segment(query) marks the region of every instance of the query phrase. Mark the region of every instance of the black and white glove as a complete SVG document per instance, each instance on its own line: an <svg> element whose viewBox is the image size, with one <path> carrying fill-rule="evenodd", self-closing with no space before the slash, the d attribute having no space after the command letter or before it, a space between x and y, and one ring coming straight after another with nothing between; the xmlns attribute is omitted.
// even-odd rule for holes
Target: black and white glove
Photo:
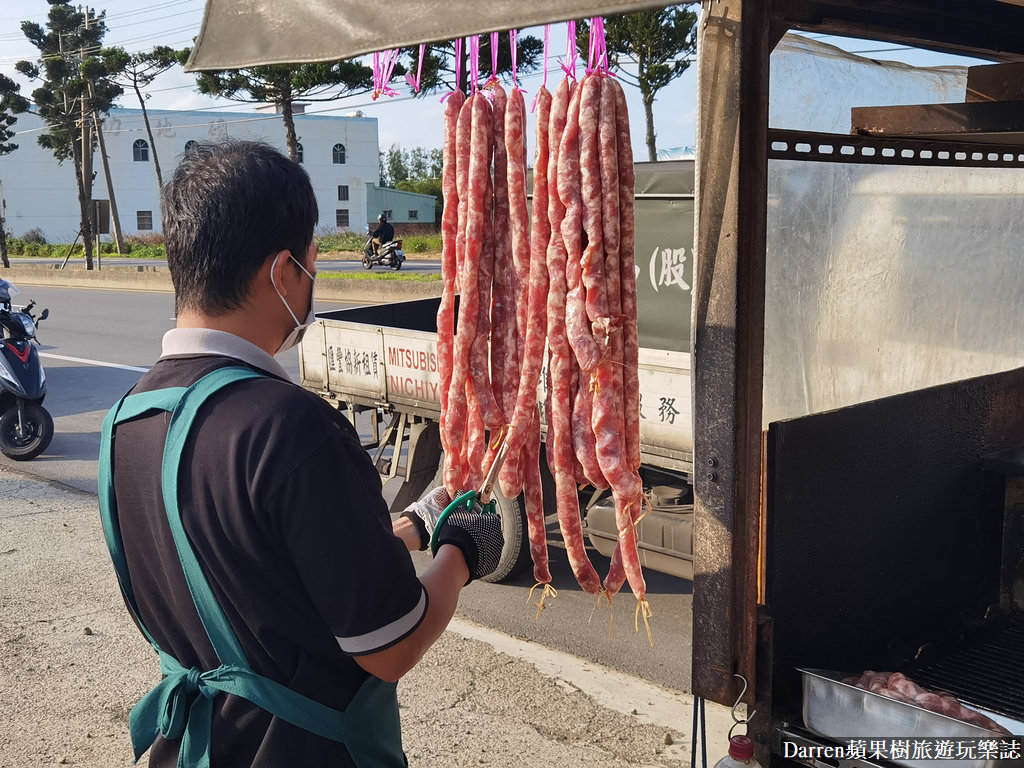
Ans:
<svg viewBox="0 0 1024 768"><path fill-rule="evenodd" d="M437 541L438 548L445 544L452 544L462 551L470 573L469 581L486 576L497 569L504 544L500 515L492 512L482 512L479 503L470 510L463 506L453 510L438 530Z"/></svg>
<svg viewBox="0 0 1024 768"><path fill-rule="evenodd" d="M477 579L492 573L498 566L504 542L501 526L500 515L483 511L478 503L470 509L461 506L453 510L438 528L438 523L444 511L452 500L443 486L432 490L419 501L406 508L401 515L413 521L420 535L421 550L427 548L436 531L436 546L451 544L459 548L462 552L470 572L470 580Z"/></svg>
<svg viewBox="0 0 1024 768"><path fill-rule="evenodd" d="M402 512L401 517L406 517L414 524L420 536L420 550L426 550L433 535L434 530L445 508L451 503L451 498L443 485L431 490L418 501L410 505Z"/></svg>

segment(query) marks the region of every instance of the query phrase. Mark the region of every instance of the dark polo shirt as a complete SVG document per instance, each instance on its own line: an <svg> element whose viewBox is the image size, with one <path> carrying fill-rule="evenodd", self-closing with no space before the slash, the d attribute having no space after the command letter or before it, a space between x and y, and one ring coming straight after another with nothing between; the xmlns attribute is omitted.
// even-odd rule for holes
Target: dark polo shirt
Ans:
<svg viewBox="0 0 1024 768"><path fill-rule="evenodd" d="M273 358L237 336L213 331L175 328L164 337L164 354L132 391L137 392L188 385L217 368L242 364L269 375L231 385L210 398L200 412L183 453L179 498L184 526L204 574L255 671L329 706L343 710L367 675L352 657L384 649L410 634L423 619L428 599L404 544L393 534L378 475L350 422L320 399L292 383ZM213 668L220 665L200 622L185 581L166 518L160 488L160 464L169 416L163 412L119 425L114 443L114 479L120 527L140 615L158 644L186 667ZM221 694L216 700L212 739L212 768L331 767L354 765L344 747L281 721L241 698ZM150 766L174 768L179 744L158 738L151 751Z"/></svg>

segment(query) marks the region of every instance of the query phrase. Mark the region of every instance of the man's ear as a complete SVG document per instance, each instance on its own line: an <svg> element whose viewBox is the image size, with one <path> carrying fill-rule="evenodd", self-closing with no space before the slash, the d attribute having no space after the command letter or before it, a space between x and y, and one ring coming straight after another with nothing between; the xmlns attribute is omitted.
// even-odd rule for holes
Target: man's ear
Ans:
<svg viewBox="0 0 1024 768"><path fill-rule="evenodd" d="M285 270L291 259L291 254L289 250L284 250L268 255L265 263L272 284L281 295L287 296L287 287L285 277Z"/></svg>

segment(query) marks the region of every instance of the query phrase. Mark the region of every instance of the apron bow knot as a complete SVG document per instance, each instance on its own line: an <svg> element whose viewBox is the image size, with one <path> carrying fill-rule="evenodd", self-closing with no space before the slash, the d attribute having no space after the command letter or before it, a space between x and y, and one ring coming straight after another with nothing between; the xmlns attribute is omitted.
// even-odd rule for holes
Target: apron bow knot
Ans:
<svg viewBox="0 0 1024 768"><path fill-rule="evenodd" d="M201 692L200 687L200 683L202 671L196 667L188 669L185 676L185 685L186 689L189 694Z"/></svg>
<svg viewBox="0 0 1024 768"><path fill-rule="evenodd" d="M161 654L161 670L165 676L159 684L143 697L130 714L129 725L136 762L150 747L159 734L169 740L181 739L178 761L178 767L210 768L210 739L212 727L213 700L221 690L220 681L234 669L227 664L205 672L196 667L185 668L167 654Z"/></svg>

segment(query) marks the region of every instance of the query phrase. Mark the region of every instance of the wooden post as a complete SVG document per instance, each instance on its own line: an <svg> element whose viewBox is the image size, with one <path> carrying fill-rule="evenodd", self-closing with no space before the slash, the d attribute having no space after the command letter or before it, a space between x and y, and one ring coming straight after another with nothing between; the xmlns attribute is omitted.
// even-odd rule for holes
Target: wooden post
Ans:
<svg viewBox="0 0 1024 768"><path fill-rule="evenodd" d="M766 244L767 148L769 58L774 38L768 0L718 0L704 4L699 29L697 197L698 207L693 339L694 361L695 497L692 688L695 694L731 707L742 689L737 672L748 681L747 703L752 703L756 682L757 612L757 557L759 532L765 252Z"/></svg>
<svg viewBox="0 0 1024 768"><path fill-rule="evenodd" d="M109 199L112 221L113 233L116 249L119 255L123 255L123 239L116 202L116 198L109 167L109 159L106 152L102 128L102 122L94 110L92 117L96 131L102 166ZM102 257L98 248L98 260ZM90 82L89 88L91 96L92 87Z"/></svg>

